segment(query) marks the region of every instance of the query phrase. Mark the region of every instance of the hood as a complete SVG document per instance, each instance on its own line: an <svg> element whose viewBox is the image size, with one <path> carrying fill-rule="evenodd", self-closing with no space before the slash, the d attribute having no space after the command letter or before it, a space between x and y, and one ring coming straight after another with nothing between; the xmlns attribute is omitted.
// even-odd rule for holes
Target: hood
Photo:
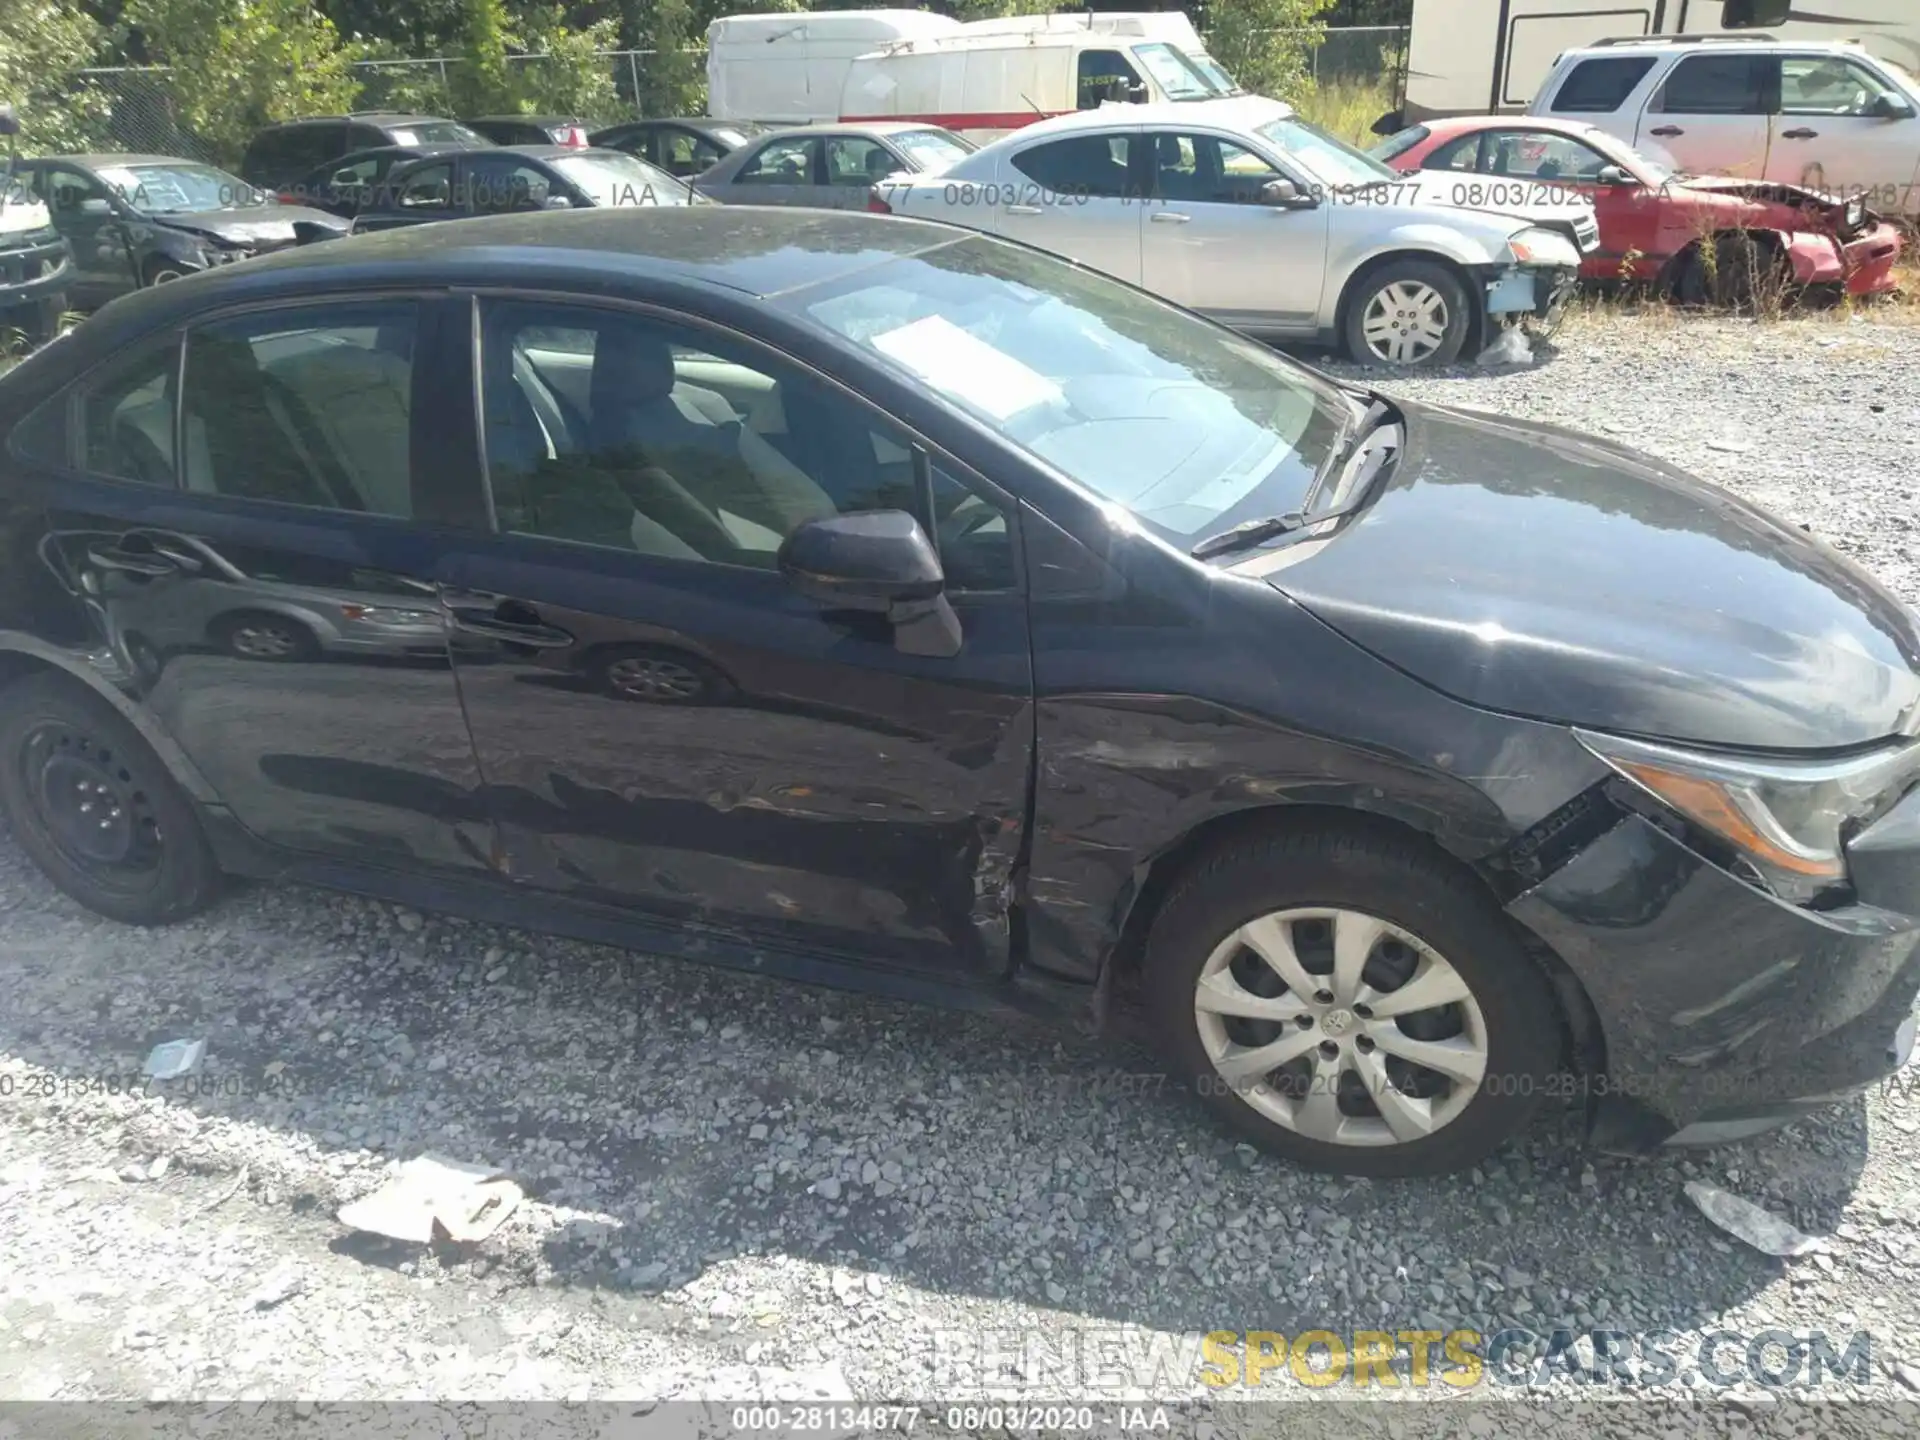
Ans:
<svg viewBox="0 0 1920 1440"><path fill-rule="evenodd" d="M305 206L276 204L262 207L226 208L197 212L171 213L147 217L153 224L210 238L228 244L260 249L277 248L295 243L295 222L310 222L326 229L347 232L349 222L327 212Z"/></svg>
<svg viewBox="0 0 1920 1440"><path fill-rule="evenodd" d="M1897 734L1920 710L1920 634L1915 617L1859 566L1756 508L1651 456L1563 429L1405 403L1407 444L1382 493L1329 540L1290 560L1286 549L1246 565L1357 644L1449 695L1484 708L1626 734L1737 748L1788 750L1852 747Z"/></svg>
<svg viewBox="0 0 1920 1440"><path fill-rule="evenodd" d="M33 197L17 180L0 192L0 235L11 235L42 230L52 226L51 216L44 203Z"/></svg>

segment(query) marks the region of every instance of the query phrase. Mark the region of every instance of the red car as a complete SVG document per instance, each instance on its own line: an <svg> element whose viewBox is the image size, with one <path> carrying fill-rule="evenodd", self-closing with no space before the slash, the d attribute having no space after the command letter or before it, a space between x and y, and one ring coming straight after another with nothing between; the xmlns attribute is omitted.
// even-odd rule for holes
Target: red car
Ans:
<svg viewBox="0 0 1920 1440"><path fill-rule="evenodd" d="M1594 281L1635 280L1655 283L1683 300L1739 298L1730 287L1751 285L1757 268L1776 267L1783 279L1788 265L1798 285L1840 288L1855 296L1894 290L1894 269L1904 243L1901 232L1868 210L1863 200L1830 200L1791 185L1736 178L1681 175L1594 126L1517 115L1439 119L1402 130L1372 149L1374 157L1400 171L1457 172L1454 201L1495 210L1577 192L1591 200L1599 223L1600 247L1583 261L1582 277Z"/></svg>

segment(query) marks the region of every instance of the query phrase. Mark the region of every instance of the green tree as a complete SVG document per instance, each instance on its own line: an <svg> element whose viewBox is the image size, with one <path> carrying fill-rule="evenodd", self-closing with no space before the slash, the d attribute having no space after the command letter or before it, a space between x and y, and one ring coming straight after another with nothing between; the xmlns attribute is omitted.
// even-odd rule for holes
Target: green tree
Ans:
<svg viewBox="0 0 1920 1440"><path fill-rule="evenodd" d="M458 53L460 63L451 76L452 98L459 115L514 113L520 109L512 92L507 59L509 29L504 0L463 0L463 22Z"/></svg>
<svg viewBox="0 0 1920 1440"><path fill-rule="evenodd" d="M75 72L94 62L104 37L101 26L83 11L45 0L0 0L0 99L15 105L21 127L20 148L31 152L84 148L95 139L107 113L107 96Z"/></svg>
<svg viewBox="0 0 1920 1440"><path fill-rule="evenodd" d="M1311 57L1325 32L1325 16L1333 0L1210 0L1203 27L1209 51L1247 90L1280 99L1293 101L1312 89Z"/></svg>
<svg viewBox="0 0 1920 1440"><path fill-rule="evenodd" d="M124 17L146 35L155 59L172 67L172 88L180 122L224 162L235 162L250 135L264 125L305 115L343 112L352 108L360 86L349 65L352 55L330 23L304 0L129 0Z"/></svg>
<svg viewBox="0 0 1920 1440"><path fill-rule="evenodd" d="M1043 14L1064 8L1074 0L952 0L951 5L941 8L950 8L956 18L965 22L1018 15Z"/></svg>
<svg viewBox="0 0 1920 1440"><path fill-rule="evenodd" d="M515 43L529 58L510 64L513 96L526 113L572 115L590 119L613 119L620 106L611 62L601 53L618 47L618 22L610 16L576 27L559 5L545 4L533 7L517 19Z"/></svg>

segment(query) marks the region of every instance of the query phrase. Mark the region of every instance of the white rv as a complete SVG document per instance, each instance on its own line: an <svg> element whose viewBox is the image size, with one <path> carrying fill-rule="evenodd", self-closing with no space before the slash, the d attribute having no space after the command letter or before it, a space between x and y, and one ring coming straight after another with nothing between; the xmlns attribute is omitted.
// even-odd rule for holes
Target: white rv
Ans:
<svg viewBox="0 0 1920 1440"><path fill-rule="evenodd" d="M983 141L1042 116L1069 112L1111 99L1151 100L1205 99L1241 93L1182 13L1020 16L964 23L918 11L874 10L729 16L708 27L709 114L719 119L806 123L824 120L913 120L937 124Z"/></svg>
<svg viewBox="0 0 1920 1440"><path fill-rule="evenodd" d="M1384 131L1438 116L1524 110L1563 52L1598 41L1625 37L1766 33L1783 40L1856 40L1876 56L1920 72L1920 4L1908 0L1670 0L1415 0L1402 109L1380 121Z"/></svg>

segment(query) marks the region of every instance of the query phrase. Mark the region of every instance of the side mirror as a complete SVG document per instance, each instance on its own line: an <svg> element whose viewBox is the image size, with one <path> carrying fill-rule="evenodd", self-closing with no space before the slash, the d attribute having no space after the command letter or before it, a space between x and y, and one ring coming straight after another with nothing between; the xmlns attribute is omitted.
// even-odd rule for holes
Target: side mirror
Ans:
<svg viewBox="0 0 1920 1440"><path fill-rule="evenodd" d="M1631 174L1622 167L1610 164L1599 171L1596 177L1597 184L1610 187L1630 185L1635 183Z"/></svg>
<svg viewBox="0 0 1920 1440"><path fill-rule="evenodd" d="M1311 196L1303 196L1294 182L1284 179L1276 179L1265 183L1259 192L1260 204L1283 208L1313 208L1315 203Z"/></svg>
<svg viewBox="0 0 1920 1440"><path fill-rule="evenodd" d="M796 591L828 608L882 614L894 627L896 648L907 654L947 657L959 652L962 636L958 618L944 594L944 576L936 549L916 519L903 510L881 510L831 516L801 524L782 544L776 561L781 574Z"/></svg>
<svg viewBox="0 0 1920 1440"><path fill-rule="evenodd" d="M107 199L96 197L88 197L80 200L75 208L78 214L89 216L110 216L113 212L113 207Z"/></svg>
<svg viewBox="0 0 1920 1440"><path fill-rule="evenodd" d="M572 201L565 194L549 193L538 208L546 210L564 210L573 208Z"/></svg>
<svg viewBox="0 0 1920 1440"><path fill-rule="evenodd" d="M1125 98L1128 103L1146 103L1150 97L1147 85L1142 81L1135 80L1127 85L1125 91Z"/></svg>
<svg viewBox="0 0 1920 1440"><path fill-rule="evenodd" d="M306 245L343 237L343 231L314 221L304 220L296 220L292 226L296 245Z"/></svg>
<svg viewBox="0 0 1920 1440"><path fill-rule="evenodd" d="M1892 120L1916 118L1916 106L1894 95L1882 94L1876 97L1869 108L1869 115L1875 118Z"/></svg>

